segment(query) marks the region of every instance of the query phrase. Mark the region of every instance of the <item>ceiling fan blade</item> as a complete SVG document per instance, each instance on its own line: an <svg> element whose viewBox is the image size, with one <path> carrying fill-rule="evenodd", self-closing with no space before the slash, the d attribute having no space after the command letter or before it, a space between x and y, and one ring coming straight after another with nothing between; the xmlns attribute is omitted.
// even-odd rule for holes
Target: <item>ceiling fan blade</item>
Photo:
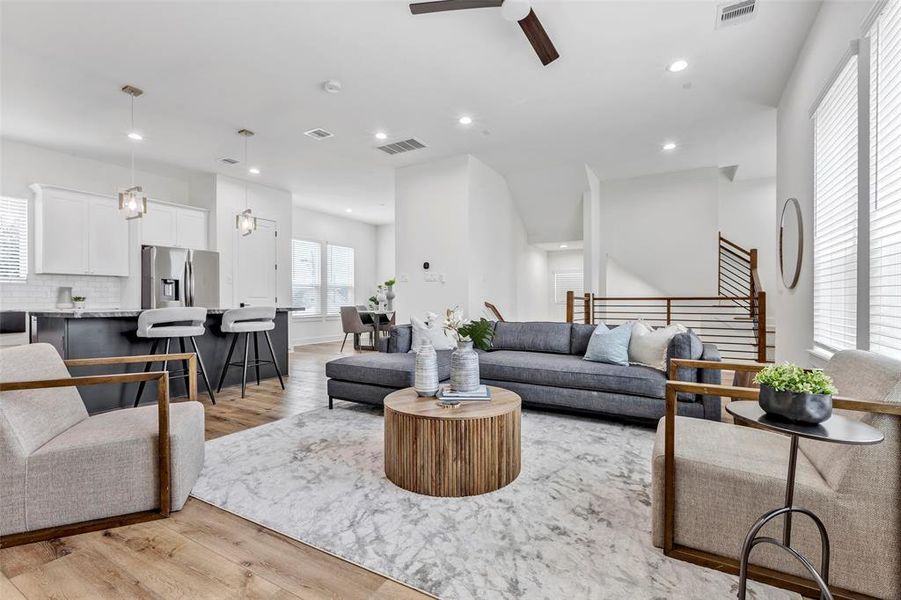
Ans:
<svg viewBox="0 0 901 600"><path fill-rule="evenodd" d="M499 7L503 4L503 0L439 0L413 3L409 4L412 15L438 12L482 8L494 8Z"/></svg>
<svg viewBox="0 0 901 600"><path fill-rule="evenodd" d="M529 14L524 18L518 22L533 48L536 52L543 65L547 65L557 59L560 56L539 20L534 11L530 10Z"/></svg>

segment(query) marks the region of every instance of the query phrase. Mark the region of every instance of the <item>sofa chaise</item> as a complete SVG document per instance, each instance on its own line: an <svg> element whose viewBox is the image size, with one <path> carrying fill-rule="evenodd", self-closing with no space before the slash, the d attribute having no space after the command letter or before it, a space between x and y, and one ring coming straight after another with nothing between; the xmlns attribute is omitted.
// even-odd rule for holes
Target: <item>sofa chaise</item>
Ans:
<svg viewBox="0 0 901 600"><path fill-rule="evenodd" d="M665 412L666 373L649 367L615 365L582 360L595 325L542 322L497 322L491 351L479 351L481 382L511 390L520 395L525 406L656 422ZM409 324L392 327L387 338L380 341L379 352L340 358L327 362L326 371L330 408L334 399L379 405L393 391L413 385L415 354L410 351L412 344L412 329ZM703 342L691 331L674 336L668 348L668 358L719 361L720 357L716 347ZM678 396L678 415L718 420L722 417L720 397L683 393ZM720 371L713 369L679 368L679 380L696 383L720 384ZM450 350L438 352L439 380L444 381L450 378Z"/></svg>

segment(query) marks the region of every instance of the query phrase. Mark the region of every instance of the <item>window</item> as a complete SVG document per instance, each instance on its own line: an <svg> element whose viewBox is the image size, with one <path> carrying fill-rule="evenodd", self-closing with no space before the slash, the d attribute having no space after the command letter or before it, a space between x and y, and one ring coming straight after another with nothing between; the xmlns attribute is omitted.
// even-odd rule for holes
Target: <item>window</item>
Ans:
<svg viewBox="0 0 901 600"><path fill-rule="evenodd" d="M566 303L566 299L567 291L573 290L576 296L583 295L583 271L564 271L554 273L554 301L558 304L562 304Z"/></svg>
<svg viewBox="0 0 901 600"><path fill-rule="evenodd" d="M322 314L321 281L321 243L299 240L292 240L292 305L297 306L302 306L307 309L301 315L306 316L318 316Z"/></svg>
<svg viewBox="0 0 901 600"><path fill-rule="evenodd" d="M901 50L901 2L890 2L871 30L870 147L870 304L869 349L901 359Z"/></svg>
<svg viewBox="0 0 901 600"><path fill-rule="evenodd" d="M340 315L340 306L354 305L354 249L350 247L327 244L327 315Z"/></svg>
<svg viewBox="0 0 901 600"><path fill-rule="evenodd" d="M27 200L18 198L0 197L0 282L23 282L27 279L28 269L28 239Z"/></svg>
<svg viewBox="0 0 901 600"><path fill-rule="evenodd" d="M814 236L813 251L814 273L814 341L817 346L831 351L856 347L857 311L857 272L858 130L857 61L852 57L840 72L837 78L825 94L814 115Z"/></svg>

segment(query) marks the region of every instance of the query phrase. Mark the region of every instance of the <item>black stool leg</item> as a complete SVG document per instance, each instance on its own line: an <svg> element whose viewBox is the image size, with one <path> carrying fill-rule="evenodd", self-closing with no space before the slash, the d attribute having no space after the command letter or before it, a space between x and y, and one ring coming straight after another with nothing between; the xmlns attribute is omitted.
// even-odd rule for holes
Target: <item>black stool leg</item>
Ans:
<svg viewBox="0 0 901 600"><path fill-rule="evenodd" d="M267 342L269 348L273 363L275 369L282 389L284 390L285 386L283 380L274 351L271 341L271 339L268 331L263 332Z"/></svg>
<svg viewBox="0 0 901 600"><path fill-rule="evenodd" d="M180 350L182 354L186 353L186 347L184 338L179 337ZM188 374L189 370L189 365L187 360L182 360L182 367L186 375ZM188 379L186 378L184 379L185 393L186 397L190 393Z"/></svg>
<svg viewBox="0 0 901 600"><path fill-rule="evenodd" d="M258 387L260 384L260 371L259 358L258 337L257 332L253 332L254 345L255 365L255 370L256 380Z"/></svg>
<svg viewBox="0 0 901 600"><path fill-rule="evenodd" d="M244 360L243 365L242 384L242 388L241 397L244 398L246 391L246 385L247 371L249 348L249 333L245 333L244 346Z"/></svg>
<svg viewBox="0 0 901 600"><path fill-rule="evenodd" d="M138 390L134 404L134 408L138 406L144 390L147 381L140 381ZM159 339L155 339L153 340L149 355L155 354L159 343ZM144 373L150 372L153 362L149 362L145 364Z"/></svg>
<svg viewBox="0 0 901 600"><path fill-rule="evenodd" d="M238 333L233 334L233 339L228 352L227 357L220 376L216 392L218 393L220 392L225 379L234 350L239 337Z"/></svg>
<svg viewBox="0 0 901 600"><path fill-rule="evenodd" d="M197 345L195 338L191 335L190 339L196 355L198 366L212 403L213 405L217 404L207 376L206 370L203 363L201 354Z"/></svg>

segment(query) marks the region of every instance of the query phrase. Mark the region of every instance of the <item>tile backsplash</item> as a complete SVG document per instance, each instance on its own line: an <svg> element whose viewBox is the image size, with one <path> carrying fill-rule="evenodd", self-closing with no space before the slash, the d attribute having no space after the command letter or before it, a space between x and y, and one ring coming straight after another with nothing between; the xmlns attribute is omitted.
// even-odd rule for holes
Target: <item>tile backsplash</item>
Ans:
<svg viewBox="0 0 901 600"><path fill-rule="evenodd" d="M27 281L22 283L0 283L0 305L5 309L47 309L56 307L60 287L72 287L72 295L85 296L87 307L110 308L121 306L125 279L117 277L29 274Z"/></svg>

